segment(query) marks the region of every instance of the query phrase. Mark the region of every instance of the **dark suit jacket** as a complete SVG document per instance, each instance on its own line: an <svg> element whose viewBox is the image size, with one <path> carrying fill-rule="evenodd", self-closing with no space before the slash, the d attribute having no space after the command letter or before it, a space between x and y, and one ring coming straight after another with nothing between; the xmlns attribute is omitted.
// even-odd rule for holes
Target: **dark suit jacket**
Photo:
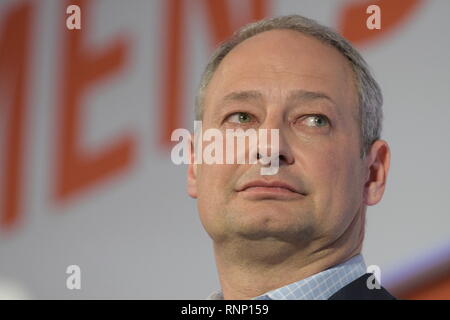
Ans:
<svg viewBox="0 0 450 320"><path fill-rule="evenodd" d="M367 273L350 283L332 295L328 300L397 300L387 290L382 287L379 289L375 288L370 290L367 285L367 279L373 274Z"/></svg>

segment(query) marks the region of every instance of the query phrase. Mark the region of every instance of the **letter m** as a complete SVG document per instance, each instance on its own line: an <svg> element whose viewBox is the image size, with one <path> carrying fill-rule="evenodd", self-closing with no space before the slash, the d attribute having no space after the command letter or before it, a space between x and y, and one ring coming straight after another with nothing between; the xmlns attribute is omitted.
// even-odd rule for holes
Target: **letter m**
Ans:
<svg viewBox="0 0 450 320"><path fill-rule="evenodd" d="M33 6L28 2L19 2L18 4L14 4L5 12L1 13L2 19L0 27L0 156L0 226L9 229L17 222L21 208L22 201L23 163L24 158L23 154L25 133L26 99L28 92L28 83L27 79L29 66L28 62L30 41L31 21L33 14Z"/></svg>

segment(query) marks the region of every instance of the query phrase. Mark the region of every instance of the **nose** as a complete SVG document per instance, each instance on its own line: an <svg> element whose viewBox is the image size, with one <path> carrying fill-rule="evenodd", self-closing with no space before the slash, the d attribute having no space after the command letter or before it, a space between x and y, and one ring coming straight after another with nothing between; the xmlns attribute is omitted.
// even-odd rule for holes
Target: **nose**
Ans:
<svg viewBox="0 0 450 320"><path fill-rule="evenodd" d="M278 163L279 167L293 164L295 160L291 147L288 140L286 136L287 135L286 128L284 128L282 124L275 123L275 121L270 121L272 122L258 128L258 130L265 129L267 133L265 137L259 131L258 138L258 146L257 150L253 150L253 152L256 152L256 159L259 160L269 157L272 159L278 152ZM268 163L263 163L263 165L269 166L270 162Z"/></svg>

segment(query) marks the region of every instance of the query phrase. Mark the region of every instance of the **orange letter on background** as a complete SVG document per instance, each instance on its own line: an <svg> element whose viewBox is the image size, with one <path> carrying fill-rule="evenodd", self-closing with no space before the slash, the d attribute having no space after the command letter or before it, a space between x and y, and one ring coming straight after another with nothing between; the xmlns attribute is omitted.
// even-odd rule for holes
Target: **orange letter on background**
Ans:
<svg viewBox="0 0 450 320"><path fill-rule="evenodd" d="M182 127L182 103L181 99L184 88L183 80L185 80L182 62L182 58L185 53L185 49L183 46L183 41L185 26L185 16L190 13L184 5L191 2L180 0L167 0L167 26L163 27L163 30L167 30L167 34L165 38L166 42L163 55L165 58L163 71L162 106L162 124L160 142L161 146L169 146L171 142L171 134L176 129ZM213 39L212 43L214 46L221 42L231 35L236 29L246 23L264 18L266 11L266 0L248 0L249 10L245 17L242 21L233 21L231 12L229 2L225 0L204 0L201 4L206 10L207 22Z"/></svg>
<svg viewBox="0 0 450 320"><path fill-rule="evenodd" d="M370 0L368 1L360 1L346 5L340 14L339 19L339 31L349 41L356 45L364 45L372 41L388 34L401 24L408 16L412 14L414 9L416 9L422 0L397 1L387 0ZM367 7L371 5L378 5L381 10L382 22L381 29L367 29L366 22L368 15L366 12Z"/></svg>
<svg viewBox="0 0 450 320"><path fill-rule="evenodd" d="M0 112L7 117L1 120L7 126L0 131L5 134L5 149L1 153L3 165L1 177L0 208L0 223L2 227L10 227L17 219L21 210L22 192L23 156L25 129L24 124L26 110L27 79L29 68L28 64L30 37L30 31L32 8L29 2L13 6L6 15L1 27L0 42Z"/></svg>
<svg viewBox="0 0 450 320"><path fill-rule="evenodd" d="M61 30L64 35L64 51L63 55L61 101L58 107L60 114L58 135L56 196L58 200L62 200L75 193L105 179L112 175L129 167L134 152L135 142L131 136L124 136L118 141L95 154L87 153L79 143L81 133L82 109L87 106L83 104L85 95L89 91L99 82L115 74L123 67L127 47L123 41L116 41L113 45L102 52L95 51L84 44L84 36L88 31L86 14L89 8L86 0L75 1L83 14L83 24L81 30L68 30L65 25L65 13L61 12ZM68 1L66 6L74 3L74 1Z"/></svg>

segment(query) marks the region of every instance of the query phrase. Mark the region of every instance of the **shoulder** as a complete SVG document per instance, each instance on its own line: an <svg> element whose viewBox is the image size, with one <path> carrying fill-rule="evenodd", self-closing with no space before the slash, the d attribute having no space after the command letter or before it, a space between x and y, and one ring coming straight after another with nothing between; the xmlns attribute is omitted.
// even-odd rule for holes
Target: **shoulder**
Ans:
<svg viewBox="0 0 450 320"><path fill-rule="evenodd" d="M370 273L366 273L352 282L347 285L339 290L330 297L329 300L395 300L397 299L393 296L383 287L370 289L367 285L368 279L373 275Z"/></svg>

